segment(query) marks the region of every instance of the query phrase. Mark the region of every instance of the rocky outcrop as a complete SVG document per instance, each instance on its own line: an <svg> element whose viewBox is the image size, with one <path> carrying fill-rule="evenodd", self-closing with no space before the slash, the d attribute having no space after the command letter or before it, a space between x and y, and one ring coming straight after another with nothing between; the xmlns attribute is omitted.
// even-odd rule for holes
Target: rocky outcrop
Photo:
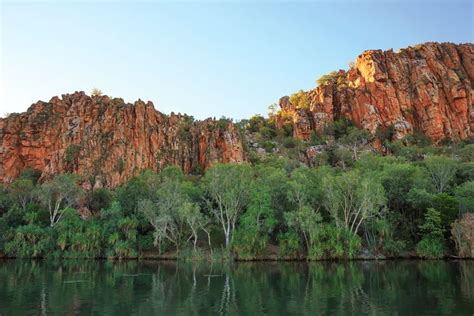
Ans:
<svg viewBox="0 0 474 316"><path fill-rule="evenodd" d="M70 172L83 176L85 186L102 186L115 187L143 169L158 170L169 164L180 166L187 173L202 170L217 162L243 162L245 158L239 130L230 121L209 119L202 121L195 121L190 117L178 114L165 115L155 110L152 103L139 100L133 104L127 104L121 99L104 96L87 96L83 91L52 98L49 102L37 102L30 107L27 112L19 114L11 114L8 118L0 119L0 182L9 183L25 169L29 168L41 171L43 180L55 174Z"/></svg>
<svg viewBox="0 0 474 316"><path fill-rule="evenodd" d="M165 115L155 110L152 103L139 100L133 104L127 104L121 99L104 96L88 96L81 91L32 105L27 112L0 119L0 182L9 183L26 168L40 170L43 180L57 173L72 172L83 176L84 185L115 187L143 169L158 170L169 164L177 165L187 173L197 172L217 162L241 162L245 160L244 146L239 130L230 121L209 119L197 122L185 115L175 114ZM474 44L427 43L397 51L366 50L347 71L334 72L321 79L317 88L298 94L297 98L284 97L280 99L280 112L275 116L277 126L282 128L287 124L292 124L294 136L300 139L308 139L313 131L321 132L326 125L339 119L347 118L360 127L375 133L377 129L391 129L398 140L415 131L423 132L436 143L444 139L458 140L474 136ZM317 148L307 155L317 155Z"/></svg>
<svg viewBox="0 0 474 316"><path fill-rule="evenodd" d="M276 123L281 126L288 121L293 123L294 136L306 140L313 130L320 131L329 123L337 119L346 118L354 122L358 127L366 129L374 133L379 128L393 128L395 138L399 139L415 131L422 132L436 143L444 139L459 140L474 135L474 95L473 91L474 79L474 44L427 43L397 51L368 50L362 53L348 71L341 70L323 77L319 86L313 90L306 92L306 104L292 104L287 96L280 99L280 111Z"/></svg>

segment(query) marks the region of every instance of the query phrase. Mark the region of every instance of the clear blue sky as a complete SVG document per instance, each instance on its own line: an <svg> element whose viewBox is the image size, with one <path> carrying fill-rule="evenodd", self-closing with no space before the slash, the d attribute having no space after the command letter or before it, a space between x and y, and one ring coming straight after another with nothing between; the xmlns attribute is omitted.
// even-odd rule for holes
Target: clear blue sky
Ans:
<svg viewBox="0 0 474 316"><path fill-rule="evenodd" d="M267 107L283 96L299 90L312 88L316 78L332 70L343 69L364 50L398 48L429 41L473 42L473 1L396 1L242 2L143 2L139 4L128 2L94 2L90 1L33 3L1 2L1 67L0 114L25 111L36 100L49 100L52 96L82 90L89 93L93 87L98 87L105 93L131 102L139 98L153 101L156 109L165 113L176 112L187 113L198 118L227 116L239 119L266 112Z"/></svg>

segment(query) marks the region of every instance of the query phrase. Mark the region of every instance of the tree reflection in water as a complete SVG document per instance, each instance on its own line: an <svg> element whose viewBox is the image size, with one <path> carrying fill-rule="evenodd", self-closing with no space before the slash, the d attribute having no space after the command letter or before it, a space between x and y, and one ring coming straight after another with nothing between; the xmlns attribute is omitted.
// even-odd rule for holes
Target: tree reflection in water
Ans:
<svg viewBox="0 0 474 316"><path fill-rule="evenodd" d="M221 264L162 261L66 261L58 262L23 260L9 260L0 262L0 315L35 313L40 315L78 313L107 315L134 314L146 315L155 314L204 314L332 314L380 314L391 313L404 314L423 313L446 314L470 314L474 305L474 261L384 261L320 262L304 263L300 262L284 263L273 262Z"/></svg>

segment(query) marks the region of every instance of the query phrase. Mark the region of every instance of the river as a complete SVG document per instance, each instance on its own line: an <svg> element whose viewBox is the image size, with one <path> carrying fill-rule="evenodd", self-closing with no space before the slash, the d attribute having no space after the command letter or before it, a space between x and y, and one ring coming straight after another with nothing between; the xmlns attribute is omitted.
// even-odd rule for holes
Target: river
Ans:
<svg viewBox="0 0 474 316"><path fill-rule="evenodd" d="M264 262L221 264L176 262L172 261L67 261L2 260L0 264L0 315L187 315L209 315L214 314L237 315L358 315L362 314L381 315L474 315L474 261L362 261L340 262Z"/></svg>

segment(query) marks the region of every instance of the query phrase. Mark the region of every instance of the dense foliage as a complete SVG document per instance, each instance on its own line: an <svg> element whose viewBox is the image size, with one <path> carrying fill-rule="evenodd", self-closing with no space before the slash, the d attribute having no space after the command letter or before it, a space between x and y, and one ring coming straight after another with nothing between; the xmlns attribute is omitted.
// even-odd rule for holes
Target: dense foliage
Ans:
<svg viewBox="0 0 474 316"><path fill-rule="evenodd" d="M460 231L455 221L464 213L474 211L474 145L464 142L434 147L421 135L415 134L398 141L393 141L393 131L385 130L372 135L355 127L349 121L336 121L319 134L315 133L308 141L293 139L290 130L277 128L271 119L256 116L239 124L250 140L248 147L250 164L219 164L210 168L201 176L186 176L177 167L169 166L158 172L144 171L113 191L103 188L85 191L77 184L86 180L70 174L59 175L47 181L38 182L38 173L28 169L11 184L0 187L0 250L10 256L25 257L100 257L131 258L151 255L202 258L306 258L310 259L351 258L363 256L395 256L416 254L421 257L437 258L452 254L464 247L455 236ZM308 150L315 147L319 150L313 159L307 155ZM377 151L371 149L375 139L383 146Z"/></svg>

